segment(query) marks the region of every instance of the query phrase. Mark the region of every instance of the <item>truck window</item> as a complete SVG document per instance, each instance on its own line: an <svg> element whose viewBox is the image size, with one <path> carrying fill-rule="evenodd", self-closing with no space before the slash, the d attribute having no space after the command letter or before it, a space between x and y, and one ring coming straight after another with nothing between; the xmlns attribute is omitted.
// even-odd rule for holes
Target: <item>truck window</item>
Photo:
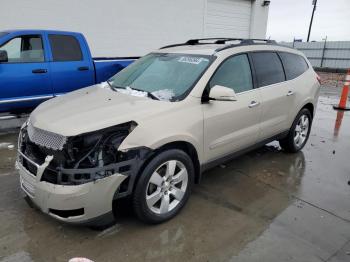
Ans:
<svg viewBox="0 0 350 262"><path fill-rule="evenodd" d="M287 79L288 80L294 79L304 73L308 69L308 65L303 57L299 55L290 53L282 52L279 53L279 54L283 63Z"/></svg>
<svg viewBox="0 0 350 262"><path fill-rule="evenodd" d="M8 63L21 63L40 62L44 62L44 51L41 36L37 35L27 35L14 38L5 43L4 45L0 46L0 50L6 51L8 56Z"/></svg>
<svg viewBox="0 0 350 262"><path fill-rule="evenodd" d="M53 61L79 61L83 60L83 57L79 42L74 36L66 35L49 35L49 39L51 47L51 49L53 57Z"/></svg>
<svg viewBox="0 0 350 262"><path fill-rule="evenodd" d="M210 88L216 85L219 85L231 88L237 93L247 91L253 89L253 87L251 71L247 55L245 54L234 56L229 58L221 64L218 70L216 71L209 84Z"/></svg>
<svg viewBox="0 0 350 262"><path fill-rule="evenodd" d="M285 77L284 72L281 61L277 54L273 52L252 52L251 55L255 70L257 77L259 87L270 85L281 82L285 81Z"/></svg>

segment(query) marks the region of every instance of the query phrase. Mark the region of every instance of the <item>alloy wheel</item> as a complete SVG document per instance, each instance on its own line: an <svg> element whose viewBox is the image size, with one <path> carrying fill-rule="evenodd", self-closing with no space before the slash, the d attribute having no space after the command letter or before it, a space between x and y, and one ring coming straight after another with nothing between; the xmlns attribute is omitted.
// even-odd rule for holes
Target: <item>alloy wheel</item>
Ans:
<svg viewBox="0 0 350 262"><path fill-rule="evenodd" d="M302 147L307 138L310 126L310 122L308 116L303 114L299 119L295 128L294 133L294 143L297 148L298 148Z"/></svg>
<svg viewBox="0 0 350 262"><path fill-rule="evenodd" d="M184 164L177 160L170 160L160 165L151 176L146 189L146 202L149 209L153 212L157 214L165 214L173 210L181 201L184 197L187 188L188 182L188 172Z"/></svg>

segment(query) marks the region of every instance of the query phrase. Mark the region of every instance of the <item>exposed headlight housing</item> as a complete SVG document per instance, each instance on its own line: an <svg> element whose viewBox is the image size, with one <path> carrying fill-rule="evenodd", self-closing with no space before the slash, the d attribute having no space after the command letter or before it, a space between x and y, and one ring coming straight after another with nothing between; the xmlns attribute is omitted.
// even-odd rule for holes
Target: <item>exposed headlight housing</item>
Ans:
<svg viewBox="0 0 350 262"><path fill-rule="evenodd" d="M126 123L85 134L69 138L67 142L66 152L68 153L67 166L71 168L87 168L100 167L120 161L118 148L125 138L134 130L137 125L134 121Z"/></svg>
<svg viewBox="0 0 350 262"><path fill-rule="evenodd" d="M56 184L71 185L86 183L91 181L109 176L119 171L120 163L128 160L131 156L118 150L119 146L123 141L137 126L136 122L132 121L115 126L83 134L73 137L68 137L65 145L62 150L55 150L38 145L30 141L27 136L25 144L23 148L32 159L36 158L38 163L43 156L52 155L55 156L46 169L41 180ZM28 133L25 126L22 133Z"/></svg>

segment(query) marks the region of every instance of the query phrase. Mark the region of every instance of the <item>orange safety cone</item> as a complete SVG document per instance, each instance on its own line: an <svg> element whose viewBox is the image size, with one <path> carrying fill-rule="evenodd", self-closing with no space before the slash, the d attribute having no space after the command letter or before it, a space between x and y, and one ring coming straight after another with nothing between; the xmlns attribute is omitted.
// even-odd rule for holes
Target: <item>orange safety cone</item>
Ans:
<svg viewBox="0 0 350 262"><path fill-rule="evenodd" d="M336 119L335 123L333 137L336 138L338 137L340 129L344 115L345 112L343 111L339 111L338 110Z"/></svg>
<svg viewBox="0 0 350 262"><path fill-rule="evenodd" d="M334 109L341 110L350 110L350 108L348 107L346 107L346 102L347 104L349 90L350 80L350 69L349 69L346 76L344 84L342 91L341 97L338 105L333 106Z"/></svg>

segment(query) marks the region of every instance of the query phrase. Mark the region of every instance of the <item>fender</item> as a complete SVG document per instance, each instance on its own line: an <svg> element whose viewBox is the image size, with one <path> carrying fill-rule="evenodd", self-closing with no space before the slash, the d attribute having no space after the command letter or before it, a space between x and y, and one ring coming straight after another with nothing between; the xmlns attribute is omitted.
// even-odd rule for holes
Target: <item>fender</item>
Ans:
<svg viewBox="0 0 350 262"><path fill-rule="evenodd" d="M160 137L154 137L150 139L144 140L139 140L137 133L136 135L132 132L121 144L118 149L121 151L127 151L134 148L141 147L146 147L155 150L167 144L174 142L185 142L190 143L194 147L196 151L198 156L198 160L202 163L203 157L203 148L200 142L194 137L189 134L173 134L159 138ZM136 141L143 141L142 145ZM144 138L147 136L143 136Z"/></svg>

